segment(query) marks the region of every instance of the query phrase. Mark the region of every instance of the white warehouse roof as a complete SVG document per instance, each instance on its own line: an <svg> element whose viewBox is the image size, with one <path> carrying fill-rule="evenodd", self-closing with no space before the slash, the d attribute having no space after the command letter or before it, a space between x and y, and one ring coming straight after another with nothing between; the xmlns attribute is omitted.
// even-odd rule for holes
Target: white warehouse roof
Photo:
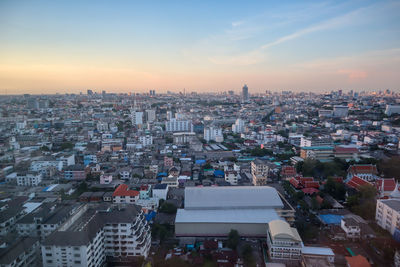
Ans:
<svg viewBox="0 0 400 267"><path fill-rule="evenodd" d="M275 188L267 186L223 186L219 187L185 187L185 210L194 209L250 209L265 208L270 209L279 208L283 208L284 205Z"/></svg>
<svg viewBox="0 0 400 267"><path fill-rule="evenodd" d="M218 210L214 209L208 210L196 210L178 209L176 217L175 223L262 223L266 224L273 220L277 220L281 219L277 214L277 212L273 209L234 209Z"/></svg>

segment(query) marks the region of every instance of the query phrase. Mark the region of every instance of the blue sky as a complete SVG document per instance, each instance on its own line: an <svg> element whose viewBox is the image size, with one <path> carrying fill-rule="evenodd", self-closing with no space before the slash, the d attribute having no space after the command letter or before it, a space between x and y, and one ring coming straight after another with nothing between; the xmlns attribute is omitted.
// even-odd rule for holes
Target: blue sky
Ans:
<svg viewBox="0 0 400 267"><path fill-rule="evenodd" d="M261 92L265 90L291 90L324 91L334 89L372 90L389 88L395 90L399 89L400 49L400 1L247 1L155 1L14 1L2 0L0 6L0 91L7 89L7 93L40 92L53 92L84 91L88 88L112 91L142 91L150 88L160 90L180 90L184 88L195 91L239 90L243 83L248 83L251 92Z"/></svg>

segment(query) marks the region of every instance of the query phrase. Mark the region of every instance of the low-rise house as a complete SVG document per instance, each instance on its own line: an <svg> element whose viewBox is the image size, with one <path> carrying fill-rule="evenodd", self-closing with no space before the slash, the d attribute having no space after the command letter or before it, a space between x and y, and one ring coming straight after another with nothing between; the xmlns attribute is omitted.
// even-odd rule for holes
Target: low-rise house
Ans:
<svg viewBox="0 0 400 267"><path fill-rule="evenodd" d="M177 187L179 186L178 177L169 176L167 177L163 177L161 181L161 184L165 184L169 186L167 187Z"/></svg>
<svg viewBox="0 0 400 267"><path fill-rule="evenodd" d="M132 177L131 176L130 168L124 168L119 171L120 179L124 180L128 180Z"/></svg>
<svg viewBox="0 0 400 267"><path fill-rule="evenodd" d="M100 184L110 184L112 182L113 178L112 174L103 174L101 175L100 176Z"/></svg>
<svg viewBox="0 0 400 267"><path fill-rule="evenodd" d="M238 179L239 181L240 175L235 171L226 171L225 174L225 181L232 185L237 185L238 183Z"/></svg>
<svg viewBox="0 0 400 267"><path fill-rule="evenodd" d="M106 192L103 196L103 201L106 202L112 202L113 200L113 192Z"/></svg>
<svg viewBox="0 0 400 267"><path fill-rule="evenodd" d="M113 203L118 203L135 204L139 199L139 191L134 190L130 189L128 185L124 184L120 184L114 192L113 195Z"/></svg>
<svg viewBox="0 0 400 267"><path fill-rule="evenodd" d="M345 233L347 238L352 239L356 239L360 238L361 229L360 228L359 223L358 225L357 221L352 218L342 218L341 223L341 227L342 229Z"/></svg>

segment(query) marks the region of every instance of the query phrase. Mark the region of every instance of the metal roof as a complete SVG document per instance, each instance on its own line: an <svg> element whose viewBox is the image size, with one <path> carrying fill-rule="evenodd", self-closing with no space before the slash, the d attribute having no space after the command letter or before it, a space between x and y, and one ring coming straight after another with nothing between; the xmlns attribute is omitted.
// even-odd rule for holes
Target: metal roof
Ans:
<svg viewBox="0 0 400 267"><path fill-rule="evenodd" d="M277 213L274 209L235 209L217 210L213 209L207 210L194 210L178 209L176 217L175 223L262 223L266 224L274 220L279 220L280 218Z"/></svg>
<svg viewBox="0 0 400 267"><path fill-rule="evenodd" d="M257 208L283 208L284 205L275 188L267 186L221 186L217 187L189 187L185 188L185 209L241 209L250 208L248 209Z"/></svg>

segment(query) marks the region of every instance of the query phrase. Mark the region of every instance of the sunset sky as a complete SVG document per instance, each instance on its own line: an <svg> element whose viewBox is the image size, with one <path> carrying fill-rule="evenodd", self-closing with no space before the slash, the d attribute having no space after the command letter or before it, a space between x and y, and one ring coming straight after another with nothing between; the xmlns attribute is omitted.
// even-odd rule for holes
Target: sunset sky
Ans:
<svg viewBox="0 0 400 267"><path fill-rule="evenodd" d="M187 90L201 92L233 90L238 92L244 83L248 84L250 93L272 90L284 90L321 92L339 89L348 90L400 89L400 1L199 1L100 1L70 0L28 1L2 0L0 4L0 94L78 93L88 90L114 92L143 92L153 88L158 92Z"/></svg>

